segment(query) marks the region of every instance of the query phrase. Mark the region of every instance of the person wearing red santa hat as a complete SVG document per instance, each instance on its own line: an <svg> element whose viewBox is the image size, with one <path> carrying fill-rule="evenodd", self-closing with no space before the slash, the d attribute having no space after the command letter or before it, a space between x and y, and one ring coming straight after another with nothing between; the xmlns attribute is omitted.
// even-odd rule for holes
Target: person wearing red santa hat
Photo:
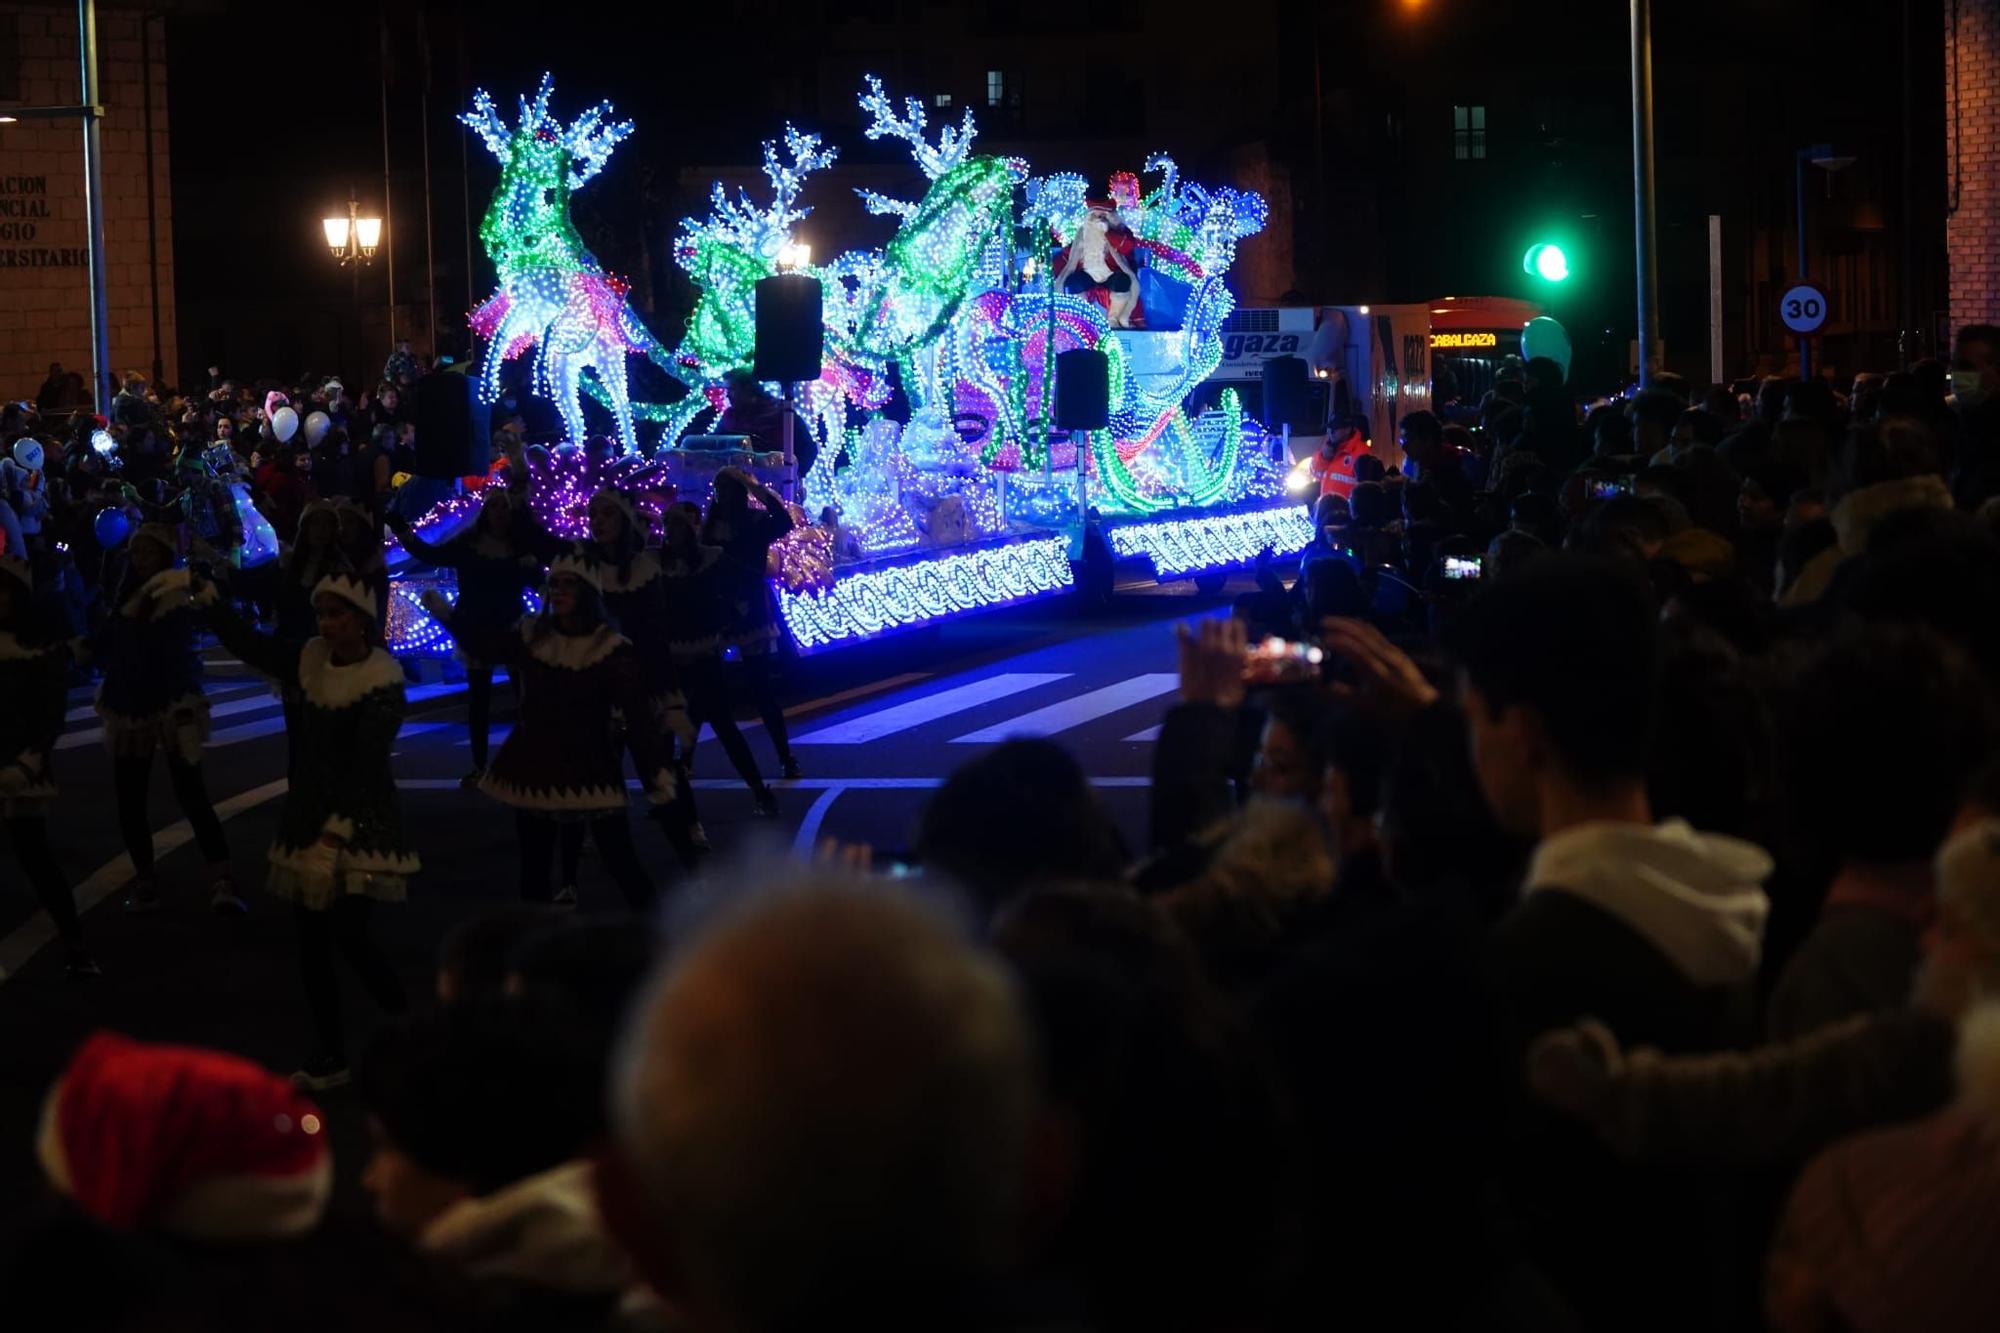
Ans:
<svg viewBox="0 0 2000 1333"><path fill-rule="evenodd" d="M57 794L52 763L56 741L62 729L68 656L61 646L61 636L34 614L32 574L27 562L12 555L0 555L0 698L6 701L0 709L0 814L21 871L59 931L69 952L68 973L73 979L97 976L101 971L84 946L80 920L72 891L50 848L46 810Z"/></svg>
<svg viewBox="0 0 2000 1333"><path fill-rule="evenodd" d="M300 1237L317 1226L326 1208L332 1181L331 1156L320 1109L285 1080L235 1055L198 1048L145 1043L102 1030L85 1041L45 1100L37 1142L38 1158L51 1185L100 1225L116 1233L148 1232L209 1243L242 1243Z"/></svg>

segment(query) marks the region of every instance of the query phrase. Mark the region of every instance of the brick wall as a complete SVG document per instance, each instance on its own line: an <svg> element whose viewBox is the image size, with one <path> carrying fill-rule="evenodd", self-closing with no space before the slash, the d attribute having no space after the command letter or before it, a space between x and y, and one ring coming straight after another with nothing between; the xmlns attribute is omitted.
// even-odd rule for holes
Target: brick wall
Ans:
<svg viewBox="0 0 2000 1333"><path fill-rule="evenodd" d="M2000 322L2000 0L1958 0L1955 31L1948 11L1946 21L1945 82L1947 137L1947 239L1951 321L1954 328L1972 322Z"/></svg>
<svg viewBox="0 0 2000 1333"><path fill-rule="evenodd" d="M113 370L150 372L157 354L169 384L177 376L164 23L143 24L139 15L98 6L100 100L106 109L101 128L110 351ZM91 379L90 300L80 121L0 124L0 397L33 396L52 360ZM18 62L18 102L23 105L71 105L81 98L75 9L0 5L0 59ZM155 198L152 254L148 250L145 42L151 42L152 155ZM158 273L159 337L153 338L153 265Z"/></svg>

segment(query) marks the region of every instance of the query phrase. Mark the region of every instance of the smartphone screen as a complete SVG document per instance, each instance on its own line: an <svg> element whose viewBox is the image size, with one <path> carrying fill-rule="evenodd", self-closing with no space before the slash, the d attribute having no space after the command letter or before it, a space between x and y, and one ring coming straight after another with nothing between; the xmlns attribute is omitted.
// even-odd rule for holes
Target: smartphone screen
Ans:
<svg viewBox="0 0 2000 1333"><path fill-rule="evenodd" d="M1591 498L1600 500L1612 498L1630 492L1630 483L1622 479L1598 479L1591 482Z"/></svg>
<svg viewBox="0 0 2000 1333"><path fill-rule="evenodd" d="M1273 636L1249 647L1246 652L1241 676L1247 684L1264 685L1302 683L1316 678L1324 658L1323 650L1318 645L1287 640Z"/></svg>
<svg viewBox="0 0 2000 1333"><path fill-rule="evenodd" d="M1483 556L1466 556L1443 556L1443 577L1448 580L1457 580L1480 579L1483 574Z"/></svg>

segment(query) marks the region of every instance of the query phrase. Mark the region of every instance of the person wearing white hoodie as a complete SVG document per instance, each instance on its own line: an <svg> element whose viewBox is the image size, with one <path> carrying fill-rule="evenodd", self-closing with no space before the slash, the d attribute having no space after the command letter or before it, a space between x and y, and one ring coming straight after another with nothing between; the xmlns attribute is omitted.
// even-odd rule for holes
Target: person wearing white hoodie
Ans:
<svg viewBox="0 0 2000 1333"><path fill-rule="evenodd" d="M1514 1038L1522 1047L1540 1031L1593 1015L1623 1040L1680 1052L1710 1050L1753 1035L1753 984L1769 902L1761 888L1773 861L1754 844L1653 819L1646 780L1661 661L1657 611L1636 570L1572 555L1538 558L1468 606L1451 636L1479 786L1504 830L1538 839L1517 906L1495 925L1487 963ZM1727 1282L1717 1222L1728 1202L1710 1178L1619 1163L1578 1126L1524 1105L1508 1164L1508 1189L1531 1253L1591 1328L1712 1327Z"/></svg>
<svg viewBox="0 0 2000 1333"><path fill-rule="evenodd" d="M382 1224L431 1262L442 1291L480 1333L554 1329L627 1332L659 1327L660 1307L638 1288L636 1274L600 1222L588 1156L604 1121L602 1059L577 1049L586 1035L566 1020L526 1001L455 1005L436 1016L386 1028L370 1049L358 1083L376 1144L362 1177Z"/></svg>

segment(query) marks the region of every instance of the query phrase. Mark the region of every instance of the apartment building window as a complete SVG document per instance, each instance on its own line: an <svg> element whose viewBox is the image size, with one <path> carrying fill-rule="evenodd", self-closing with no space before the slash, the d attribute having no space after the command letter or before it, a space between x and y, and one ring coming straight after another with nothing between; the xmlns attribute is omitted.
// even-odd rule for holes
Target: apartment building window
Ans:
<svg viewBox="0 0 2000 1333"><path fill-rule="evenodd" d="M1453 110L1453 154L1455 161L1482 160L1486 158L1486 109L1483 105L1468 106L1454 105Z"/></svg>
<svg viewBox="0 0 2000 1333"><path fill-rule="evenodd" d="M936 94L934 98L934 104L936 108L950 109L953 105L953 94L941 92Z"/></svg>
<svg viewBox="0 0 2000 1333"><path fill-rule="evenodd" d="M986 70L986 106L1011 110L1020 110L1020 70Z"/></svg>

